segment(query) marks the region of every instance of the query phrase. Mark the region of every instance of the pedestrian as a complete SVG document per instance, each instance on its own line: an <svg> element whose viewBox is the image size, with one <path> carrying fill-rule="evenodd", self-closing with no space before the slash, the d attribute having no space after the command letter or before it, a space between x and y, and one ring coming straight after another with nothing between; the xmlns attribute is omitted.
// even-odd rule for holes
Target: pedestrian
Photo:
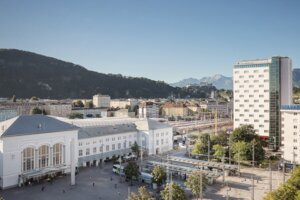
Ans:
<svg viewBox="0 0 300 200"><path fill-rule="evenodd" d="M42 185L41 191L44 191L45 187L43 186Z"/></svg>
<svg viewBox="0 0 300 200"><path fill-rule="evenodd" d="M110 179L112 181L113 180L112 175Z"/></svg>
<svg viewBox="0 0 300 200"><path fill-rule="evenodd" d="M93 181L93 186L94 188L95 184Z"/></svg>

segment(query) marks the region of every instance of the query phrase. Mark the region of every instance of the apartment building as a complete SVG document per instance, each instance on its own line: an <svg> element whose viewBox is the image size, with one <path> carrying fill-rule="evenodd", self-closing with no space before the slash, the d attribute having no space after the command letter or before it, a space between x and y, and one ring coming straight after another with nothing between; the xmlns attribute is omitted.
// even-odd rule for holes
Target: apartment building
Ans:
<svg viewBox="0 0 300 200"><path fill-rule="evenodd" d="M274 57L267 59L240 61L234 66L233 73L234 112L234 129L242 125L247 124L253 125L256 133L262 137L269 138L269 142L270 148L278 149L280 142L280 107L283 103L288 105L292 103L292 62L290 58L286 57Z"/></svg>

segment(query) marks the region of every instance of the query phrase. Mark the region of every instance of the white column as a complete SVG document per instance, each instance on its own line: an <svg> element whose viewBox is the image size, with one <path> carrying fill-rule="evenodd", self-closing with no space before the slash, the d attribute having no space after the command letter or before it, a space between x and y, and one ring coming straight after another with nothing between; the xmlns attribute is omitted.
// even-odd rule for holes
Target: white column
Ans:
<svg viewBox="0 0 300 200"><path fill-rule="evenodd" d="M49 166L52 167L53 165L53 148L51 145L50 150L50 159Z"/></svg>
<svg viewBox="0 0 300 200"><path fill-rule="evenodd" d="M74 137L71 141L70 146L70 155L71 167L70 165L71 169L71 185L75 185L75 144ZM64 148L65 150L65 146L64 144Z"/></svg>
<svg viewBox="0 0 300 200"><path fill-rule="evenodd" d="M35 154L34 159L34 167L35 169L39 168L38 163L38 155L39 157L38 153L38 149L35 149L34 156Z"/></svg>
<svg viewBox="0 0 300 200"><path fill-rule="evenodd" d="M62 154L63 160L63 164L66 164L66 145L63 145L63 156ZM72 150L75 151L75 149ZM72 147L71 146L71 148L72 148Z"/></svg>

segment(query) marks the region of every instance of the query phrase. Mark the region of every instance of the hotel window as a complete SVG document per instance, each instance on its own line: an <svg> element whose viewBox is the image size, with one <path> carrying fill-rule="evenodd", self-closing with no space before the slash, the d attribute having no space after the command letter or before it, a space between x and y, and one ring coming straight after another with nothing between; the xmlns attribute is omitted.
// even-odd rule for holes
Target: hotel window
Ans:
<svg viewBox="0 0 300 200"><path fill-rule="evenodd" d="M109 151L109 145L106 145L106 151Z"/></svg>
<svg viewBox="0 0 300 200"><path fill-rule="evenodd" d="M112 144L112 150L115 150L115 144Z"/></svg>
<svg viewBox="0 0 300 200"><path fill-rule="evenodd" d="M239 90L236 90L233 92L238 93L239 93Z"/></svg>
<svg viewBox="0 0 300 200"><path fill-rule="evenodd" d="M253 98L255 96L253 95L249 95L249 98Z"/></svg>
<svg viewBox="0 0 300 200"><path fill-rule="evenodd" d="M235 121L239 121L239 119L235 119Z"/></svg>
<svg viewBox="0 0 300 200"><path fill-rule="evenodd" d="M249 122L249 119L244 119L244 122Z"/></svg>
<svg viewBox="0 0 300 200"><path fill-rule="evenodd" d="M264 110L265 113L268 113L270 111L268 110Z"/></svg>
<svg viewBox="0 0 300 200"><path fill-rule="evenodd" d="M118 143L118 149L121 149L121 143Z"/></svg>
<svg viewBox="0 0 300 200"><path fill-rule="evenodd" d="M252 104L250 104L249 107L254 107L254 105Z"/></svg>
<svg viewBox="0 0 300 200"><path fill-rule="evenodd" d="M121 140L121 137L118 137L118 140Z"/></svg>
<svg viewBox="0 0 300 200"><path fill-rule="evenodd" d="M264 105L262 104L260 104L259 107L264 107Z"/></svg>
<svg viewBox="0 0 300 200"><path fill-rule="evenodd" d="M294 125L294 129L297 129L297 127L298 126Z"/></svg>
<svg viewBox="0 0 300 200"><path fill-rule="evenodd" d="M296 143L297 141L297 139L293 139L293 142Z"/></svg>
<svg viewBox="0 0 300 200"><path fill-rule="evenodd" d="M101 152L102 154L103 150L103 146L101 145L99 148L99 152Z"/></svg>
<svg viewBox="0 0 300 200"><path fill-rule="evenodd" d="M235 80L235 83L239 83L238 79L236 82Z"/></svg>
<svg viewBox="0 0 300 200"><path fill-rule="evenodd" d="M254 112L259 112L259 110L257 109L255 109Z"/></svg>
<svg viewBox="0 0 300 200"><path fill-rule="evenodd" d="M264 90L264 92L269 92L269 90Z"/></svg>
<svg viewBox="0 0 300 200"><path fill-rule="evenodd" d="M264 80L264 82L269 82L269 80Z"/></svg>
<svg viewBox="0 0 300 200"><path fill-rule="evenodd" d="M254 85L249 85L249 88L254 88Z"/></svg>
<svg viewBox="0 0 300 200"><path fill-rule="evenodd" d="M90 149L88 147L86 150L86 154L87 156L90 155Z"/></svg>
<svg viewBox="0 0 300 200"><path fill-rule="evenodd" d="M161 140L161 145L165 144L164 143L164 140L162 138Z"/></svg>
<svg viewBox="0 0 300 200"><path fill-rule="evenodd" d="M239 107L244 107L244 105L242 104L240 104Z"/></svg>
<svg viewBox="0 0 300 200"><path fill-rule="evenodd" d="M297 132L293 132L293 135L297 135Z"/></svg>
<svg viewBox="0 0 300 200"><path fill-rule="evenodd" d="M253 101L256 103L260 101L257 99Z"/></svg>
<svg viewBox="0 0 300 200"><path fill-rule="evenodd" d="M260 98L264 98L264 95L259 95Z"/></svg>
<svg viewBox="0 0 300 200"><path fill-rule="evenodd" d="M247 109L245 109L244 112L249 112L249 110Z"/></svg>
<svg viewBox="0 0 300 200"><path fill-rule="evenodd" d="M259 125L260 128L263 128L265 126L263 125Z"/></svg>
<svg viewBox="0 0 300 200"><path fill-rule="evenodd" d="M249 83L249 80L245 80L244 83Z"/></svg>
<svg viewBox="0 0 300 200"><path fill-rule="evenodd" d="M255 119L254 122L259 122L259 120Z"/></svg>
<svg viewBox="0 0 300 200"><path fill-rule="evenodd" d="M239 109L235 109L235 112L239 112Z"/></svg>
<svg viewBox="0 0 300 200"><path fill-rule="evenodd" d="M240 75L239 78L244 78L244 76L242 75Z"/></svg>
<svg viewBox="0 0 300 200"><path fill-rule="evenodd" d="M258 70L254 70L254 73L258 73Z"/></svg>
<svg viewBox="0 0 300 200"><path fill-rule="evenodd" d="M113 136L112 141L115 141L115 138Z"/></svg>
<svg viewBox="0 0 300 200"><path fill-rule="evenodd" d="M259 75L260 79L261 78L265 76L262 74Z"/></svg>
<svg viewBox="0 0 300 200"><path fill-rule="evenodd" d="M259 92L259 90L254 90L254 94L255 93Z"/></svg>
<svg viewBox="0 0 300 200"><path fill-rule="evenodd" d="M249 90L244 90L244 93L249 93Z"/></svg>
<svg viewBox="0 0 300 200"><path fill-rule="evenodd" d="M82 146L82 142L79 142L79 146Z"/></svg>
<svg viewBox="0 0 300 200"><path fill-rule="evenodd" d="M82 156L83 155L83 151L81 150L79 150L79 156Z"/></svg>
<svg viewBox="0 0 300 200"><path fill-rule="evenodd" d="M260 88L264 87L264 85L259 85Z"/></svg>
<svg viewBox="0 0 300 200"><path fill-rule="evenodd" d="M159 140L156 140L156 145L159 145Z"/></svg>
<svg viewBox="0 0 300 200"><path fill-rule="evenodd" d="M132 146L132 142L130 140L129 142L129 146Z"/></svg>
<svg viewBox="0 0 300 200"><path fill-rule="evenodd" d="M244 88L244 85L240 85L239 88Z"/></svg>
<svg viewBox="0 0 300 200"><path fill-rule="evenodd" d="M249 114L249 117L254 117L254 115L253 114Z"/></svg>
<svg viewBox="0 0 300 200"><path fill-rule="evenodd" d="M269 120L264 120L265 123L269 123Z"/></svg>
<svg viewBox="0 0 300 200"><path fill-rule="evenodd" d="M264 72L269 72L269 70L267 69L265 69Z"/></svg>
<svg viewBox="0 0 300 200"><path fill-rule="evenodd" d="M239 100L235 100L235 102L239 102Z"/></svg>
<svg viewBox="0 0 300 200"><path fill-rule="evenodd" d="M254 75L249 75L249 78L254 78Z"/></svg>
<svg viewBox="0 0 300 200"><path fill-rule="evenodd" d="M244 117L244 114L241 114L238 116L243 117Z"/></svg>
<svg viewBox="0 0 300 200"><path fill-rule="evenodd" d="M97 151L97 148L95 146L93 149L93 153L94 155Z"/></svg>
<svg viewBox="0 0 300 200"><path fill-rule="evenodd" d="M249 102L249 100L247 99L245 99L244 102Z"/></svg>
<svg viewBox="0 0 300 200"><path fill-rule="evenodd" d="M258 83L259 81L258 80L254 80L254 83Z"/></svg>
<svg viewBox="0 0 300 200"><path fill-rule="evenodd" d="M243 98L245 96L243 95L239 95L240 98Z"/></svg>
<svg viewBox="0 0 300 200"><path fill-rule="evenodd" d="M297 116L297 113L294 113L294 116Z"/></svg>

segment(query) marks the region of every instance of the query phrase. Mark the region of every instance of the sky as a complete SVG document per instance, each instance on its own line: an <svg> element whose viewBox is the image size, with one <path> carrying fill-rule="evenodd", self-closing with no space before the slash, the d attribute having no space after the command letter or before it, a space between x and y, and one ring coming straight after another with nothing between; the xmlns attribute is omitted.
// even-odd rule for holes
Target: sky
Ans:
<svg viewBox="0 0 300 200"><path fill-rule="evenodd" d="M29 51L71 62L81 65L90 70L105 73L121 74L127 76L145 77L170 83L189 77L199 78L216 74L222 74L226 76L232 76L232 68L237 61L247 59L268 58L275 55L289 56L293 61L293 68L300 68L300 0L170 0L63 0L28 0L24 1L14 0L0 0L0 48L11 48Z"/></svg>

